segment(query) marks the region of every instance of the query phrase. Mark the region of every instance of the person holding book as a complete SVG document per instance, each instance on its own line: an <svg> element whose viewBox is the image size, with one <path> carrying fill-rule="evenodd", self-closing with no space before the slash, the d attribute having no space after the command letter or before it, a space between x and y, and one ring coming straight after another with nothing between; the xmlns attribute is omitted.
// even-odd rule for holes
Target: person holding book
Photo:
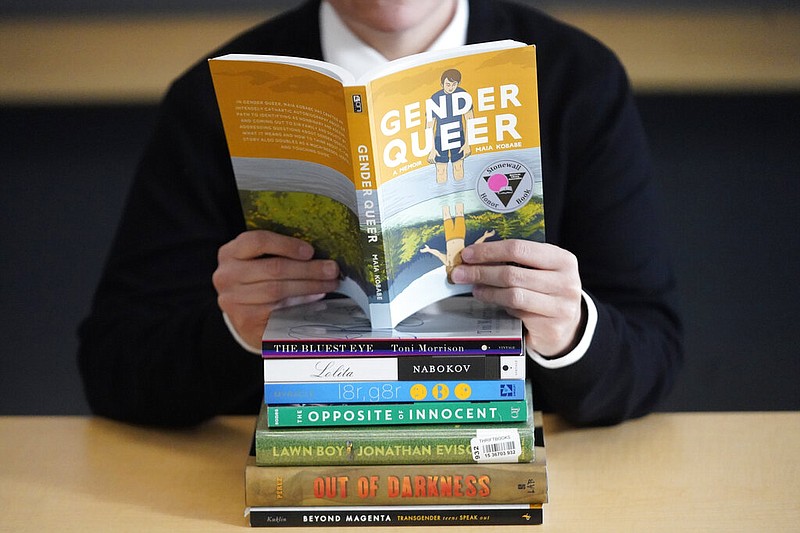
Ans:
<svg viewBox="0 0 800 533"><path fill-rule="evenodd" d="M556 412L575 424L610 424L649 413L670 390L682 359L681 323L675 300L675 281L657 215L657 203L645 138L623 68L611 52L588 36L529 7L504 1L456 0L311 0L241 35L210 55L234 52L300 56L327 60L357 72L381 62L430 49L509 38L537 45L547 244L517 240L486 241L465 247L451 277L455 283L473 284L476 298L504 306L526 325L530 376L538 409ZM263 390L261 358L257 356L262 330L274 308L321 298L336 288L340 271L333 261L312 259L314 249L302 240L263 231L246 231L207 63L204 58L174 83L163 100L155 133L142 158L91 312L80 326L79 362L90 407L98 414L131 422L161 425L191 425L221 413L257 413Z"/></svg>

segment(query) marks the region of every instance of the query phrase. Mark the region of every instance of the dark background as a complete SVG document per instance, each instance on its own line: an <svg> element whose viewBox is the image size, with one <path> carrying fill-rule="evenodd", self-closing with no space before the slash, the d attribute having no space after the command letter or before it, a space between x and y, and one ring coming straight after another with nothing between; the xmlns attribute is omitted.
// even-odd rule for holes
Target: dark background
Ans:
<svg viewBox="0 0 800 533"><path fill-rule="evenodd" d="M649 92L635 94L650 140L681 288L686 328L686 365L675 390L661 410L800 410L800 329L794 322L800 314L800 291L797 285L800 262L800 92L769 94L745 93L661 94ZM0 105L0 337L4 349L0 361L0 414L88 414L76 366L76 325L86 313L138 158L156 117L154 105ZM1 7L5 14L51 9L73 12L108 9L108 3L78 2L7 2ZM179 7L180 1L158 2L167 8ZM236 6L253 7L260 2L240 2ZM125 2L117 2L117 9L130 8Z"/></svg>
<svg viewBox="0 0 800 533"><path fill-rule="evenodd" d="M79 14L169 12L203 11L207 12L258 9L268 8L280 10L298 5L303 0L228 0L224 2L217 0L1 0L0 5L0 13L8 15L36 15L45 14L52 15ZM753 0L663 0L657 4L662 7L689 8L703 7L788 8L796 7L796 0L761 0L754 6ZM524 3L528 3L546 11L553 7L614 7L618 6L650 8L655 4L652 0L517 0Z"/></svg>

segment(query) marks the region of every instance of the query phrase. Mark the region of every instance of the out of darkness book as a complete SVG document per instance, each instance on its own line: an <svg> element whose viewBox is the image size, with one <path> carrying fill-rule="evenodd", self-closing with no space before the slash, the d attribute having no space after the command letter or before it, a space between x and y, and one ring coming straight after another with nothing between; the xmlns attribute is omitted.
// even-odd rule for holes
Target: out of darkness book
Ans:
<svg viewBox="0 0 800 533"><path fill-rule="evenodd" d="M256 464L255 445L251 451L245 470L246 506L251 507L339 506L473 504L542 504L548 501L548 486L544 435L541 426L541 413L537 411L534 415L535 425L534 460L524 463L426 464L262 466Z"/></svg>

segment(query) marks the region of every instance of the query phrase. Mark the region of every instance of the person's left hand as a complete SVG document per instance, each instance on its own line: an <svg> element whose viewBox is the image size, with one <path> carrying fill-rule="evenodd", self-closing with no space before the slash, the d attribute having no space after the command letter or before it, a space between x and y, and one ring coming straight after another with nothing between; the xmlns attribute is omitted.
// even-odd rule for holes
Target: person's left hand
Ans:
<svg viewBox="0 0 800 533"><path fill-rule="evenodd" d="M451 272L453 283L474 284L473 295L480 300L501 305L512 315L521 319L527 330L527 347L545 357L562 355L574 348L583 332L582 288L577 259L573 254L554 245L517 239L509 239L474 244L467 247L460 253L464 262Z"/></svg>

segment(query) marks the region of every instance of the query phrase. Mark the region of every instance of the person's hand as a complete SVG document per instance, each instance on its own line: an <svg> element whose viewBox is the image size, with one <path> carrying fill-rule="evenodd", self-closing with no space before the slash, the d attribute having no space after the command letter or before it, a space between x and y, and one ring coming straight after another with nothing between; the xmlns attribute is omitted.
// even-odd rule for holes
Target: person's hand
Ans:
<svg viewBox="0 0 800 533"><path fill-rule="evenodd" d="M277 308L317 300L338 287L339 266L332 260L312 260L314 249L305 241L263 230L254 230L244 232L231 241L220 247L218 253L218 266L212 276L212 281L218 294L218 304L242 339L249 345L256 348L260 347L262 334L271 312Z"/></svg>
<svg viewBox="0 0 800 533"><path fill-rule="evenodd" d="M455 283L474 284L473 295L480 300L501 305L512 315L522 319L527 331L526 343L530 349L546 357L562 355L574 348L583 332L584 323L581 286L577 260L573 254L554 245L515 239L472 244L461 252L463 263L454 269L451 276Z"/></svg>

